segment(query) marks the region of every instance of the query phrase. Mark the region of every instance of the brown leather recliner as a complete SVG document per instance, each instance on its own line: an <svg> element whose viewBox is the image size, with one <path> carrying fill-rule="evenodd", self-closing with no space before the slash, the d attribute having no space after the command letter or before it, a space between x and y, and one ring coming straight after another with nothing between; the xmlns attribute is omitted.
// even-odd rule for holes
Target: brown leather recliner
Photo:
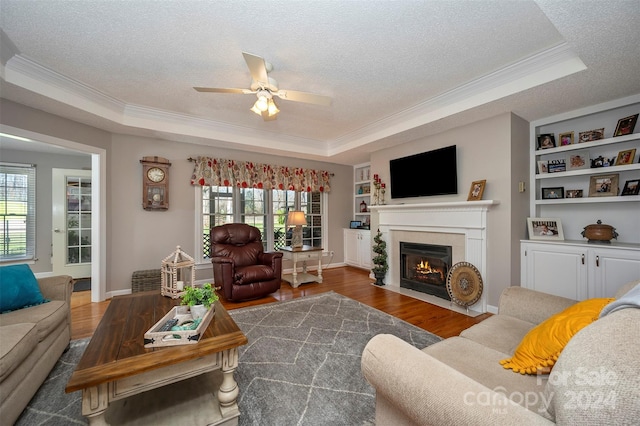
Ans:
<svg viewBox="0 0 640 426"><path fill-rule="evenodd" d="M224 298L229 301L239 301L259 298L278 290L281 285L282 263L282 252L264 252L261 237L261 233L258 228L242 223L233 223L213 227L210 232L211 252L215 285L221 287Z"/></svg>

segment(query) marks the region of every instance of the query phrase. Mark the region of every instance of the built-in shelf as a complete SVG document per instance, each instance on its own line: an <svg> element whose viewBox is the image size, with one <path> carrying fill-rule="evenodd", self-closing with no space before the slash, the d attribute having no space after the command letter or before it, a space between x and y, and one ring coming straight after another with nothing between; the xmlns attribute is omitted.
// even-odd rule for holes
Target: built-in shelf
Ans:
<svg viewBox="0 0 640 426"><path fill-rule="evenodd" d="M613 137L621 120L640 114L640 94L530 122L530 217L560 219L566 239L579 239L584 227L599 220L616 228L623 242L639 243L640 216L639 211L640 195L621 195L626 185L630 187L640 178L640 123L635 125L634 133ZM561 143L559 135L574 132L573 144L538 150L538 135L554 134L557 144ZM540 173L540 162L546 162L549 170L549 162L558 164L556 160L565 160L566 172ZM604 194L595 191L600 181L596 177L610 175L612 187L617 182L617 191L611 190ZM580 133L603 129L603 139L580 143ZM581 168L571 168L571 156L582 152L586 164ZM629 164L614 165L621 153L626 151L635 153ZM591 167L599 156L613 165L605 167ZM543 191L547 196L552 191L560 195L564 192L564 198L543 199Z"/></svg>
<svg viewBox="0 0 640 426"><path fill-rule="evenodd" d="M636 202L640 201L640 195L634 195L632 196L599 197L568 198L560 199L552 199L538 200L536 203L540 205L561 204L581 204L604 203L632 202Z"/></svg>
<svg viewBox="0 0 640 426"><path fill-rule="evenodd" d="M362 226L369 226L370 221L371 190L372 192L371 169L369 163L366 163L354 166L354 193L353 214L354 220L362 222Z"/></svg>
<svg viewBox="0 0 640 426"><path fill-rule="evenodd" d="M592 175L616 173L621 172L637 170L640 170L640 164L630 164L628 165L612 166L608 167L590 168L563 172L547 173L537 174L535 179L545 179L560 178L574 176Z"/></svg>

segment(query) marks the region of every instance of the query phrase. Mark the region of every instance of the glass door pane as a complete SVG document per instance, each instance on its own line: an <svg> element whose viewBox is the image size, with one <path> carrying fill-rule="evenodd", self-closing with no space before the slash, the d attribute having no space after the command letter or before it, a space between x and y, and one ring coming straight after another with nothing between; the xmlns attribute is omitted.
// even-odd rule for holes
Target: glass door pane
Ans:
<svg viewBox="0 0 640 426"><path fill-rule="evenodd" d="M67 202L66 221L67 225L66 242L67 264L72 264L91 263L91 210L92 206L91 191L91 179L80 177L66 177L66 192Z"/></svg>

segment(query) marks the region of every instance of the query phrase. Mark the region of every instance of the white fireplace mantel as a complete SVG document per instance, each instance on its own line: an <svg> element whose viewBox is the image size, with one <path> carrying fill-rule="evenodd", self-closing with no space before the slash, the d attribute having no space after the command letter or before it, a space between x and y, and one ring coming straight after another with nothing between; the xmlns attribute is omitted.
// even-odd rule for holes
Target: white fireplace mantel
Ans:
<svg viewBox="0 0 640 426"><path fill-rule="evenodd" d="M407 232L414 233L423 233L409 235L423 235L422 240L430 235L438 234L439 242L449 234L454 242L457 237L464 236L464 248L460 248L461 253L454 253L454 257L472 264L477 268L483 277L484 289L481 299L470 309L482 312L487 312L487 300L486 296L489 283L484 279L487 268L487 214L490 208L500 203L494 200L480 200L482 201L380 205L370 206L370 210L378 215L378 228L387 244L387 249L389 268L385 281L387 285L400 288L400 274L399 241L395 240L401 235L406 238Z"/></svg>

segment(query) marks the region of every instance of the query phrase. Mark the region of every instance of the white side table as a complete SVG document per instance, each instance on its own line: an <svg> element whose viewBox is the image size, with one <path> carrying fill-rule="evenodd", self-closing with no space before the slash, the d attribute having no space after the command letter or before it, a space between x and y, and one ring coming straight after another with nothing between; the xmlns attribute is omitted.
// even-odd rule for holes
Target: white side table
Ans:
<svg viewBox="0 0 640 426"><path fill-rule="evenodd" d="M293 274L283 274L282 279L289 282L295 289L302 283L314 282L315 281L322 283L322 258L323 248L304 245L302 247L296 248L288 246L281 248L280 251L283 252L283 258L293 261ZM317 275L312 274L307 272L307 260L317 260L318 264ZM297 263L302 260L302 272L298 275L297 268Z"/></svg>

